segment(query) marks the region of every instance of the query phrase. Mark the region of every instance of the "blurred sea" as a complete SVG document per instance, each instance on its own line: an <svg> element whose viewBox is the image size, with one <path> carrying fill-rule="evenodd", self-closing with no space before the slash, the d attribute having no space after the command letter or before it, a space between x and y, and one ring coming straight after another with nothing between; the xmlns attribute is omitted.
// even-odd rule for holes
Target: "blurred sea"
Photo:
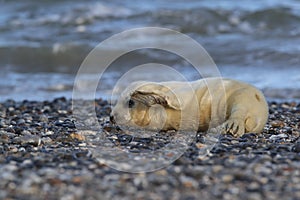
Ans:
<svg viewBox="0 0 300 200"><path fill-rule="evenodd" d="M0 101L8 99L21 100L25 99L34 100L50 100L56 97L64 96L71 99L74 79L77 71L85 57L97 44L115 34L128 29L149 26L170 28L188 35L200 43L210 54L220 70L222 76L237 79L253 84L264 91L268 99L278 99L287 100L300 99L300 0L294 0L242 0L238 1L226 0L219 1L201 0L190 0L186 1L178 0L121 0L101 1L91 0L87 1L55 0L0 0ZM119 60L105 78L107 86L129 68L138 64L150 62L161 63L171 66L193 79L192 73L184 69L186 64L182 58L162 52L142 50L132 53ZM99 90L97 97L106 97ZM95 75L86 76L90 79L94 79ZM153 71L149 76L156 76Z"/></svg>

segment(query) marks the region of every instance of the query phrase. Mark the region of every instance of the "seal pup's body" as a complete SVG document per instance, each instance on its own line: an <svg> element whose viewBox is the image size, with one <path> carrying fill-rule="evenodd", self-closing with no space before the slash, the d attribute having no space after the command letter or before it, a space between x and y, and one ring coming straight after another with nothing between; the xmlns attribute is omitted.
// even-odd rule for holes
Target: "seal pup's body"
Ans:
<svg viewBox="0 0 300 200"><path fill-rule="evenodd" d="M268 118L268 105L262 93L256 88L250 85L236 80L216 78L208 78L190 82L175 82L177 81L154 83L156 82L136 82L131 84L122 94L112 111L112 115L117 123L132 126L136 126L150 129L166 131L171 130L195 130L200 131L217 130L224 134L229 133L237 137L242 135L248 132L259 133L263 130Z"/></svg>

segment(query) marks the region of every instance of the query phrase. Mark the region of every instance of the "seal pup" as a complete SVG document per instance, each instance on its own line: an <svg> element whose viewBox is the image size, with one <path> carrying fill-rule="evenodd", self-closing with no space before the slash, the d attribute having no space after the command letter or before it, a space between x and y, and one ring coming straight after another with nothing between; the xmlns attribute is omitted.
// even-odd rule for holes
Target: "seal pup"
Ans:
<svg viewBox="0 0 300 200"><path fill-rule="evenodd" d="M268 106L264 96L261 91L249 84L230 79L214 78L207 78L191 82L179 82L175 81L165 82L151 82L141 81L130 84L122 93L115 106L112 108L111 119L118 124L162 131L175 130L189 130L218 132L224 134L231 134L236 137L242 136L243 134L248 132L259 133L263 130L268 118Z"/></svg>

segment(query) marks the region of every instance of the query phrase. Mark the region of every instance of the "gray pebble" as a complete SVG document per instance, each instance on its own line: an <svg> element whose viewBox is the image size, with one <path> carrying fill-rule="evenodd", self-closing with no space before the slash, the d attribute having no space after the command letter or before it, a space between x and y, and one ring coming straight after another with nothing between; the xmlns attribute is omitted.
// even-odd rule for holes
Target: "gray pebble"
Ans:
<svg viewBox="0 0 300 200"><path fill-rule="evenodd" d="M21 125L25 124L25 120L24 119L20 119L17 121L17 125Z"/></svg>
<svg viewBox="0 0 300 200"><path fill-rule="evenodd" d="M39 146L41 141L41 140L39 136L31 135L24 135L26 136L17 137L13 139L13 142L17 144L26 145L30 145Z"/></svg>

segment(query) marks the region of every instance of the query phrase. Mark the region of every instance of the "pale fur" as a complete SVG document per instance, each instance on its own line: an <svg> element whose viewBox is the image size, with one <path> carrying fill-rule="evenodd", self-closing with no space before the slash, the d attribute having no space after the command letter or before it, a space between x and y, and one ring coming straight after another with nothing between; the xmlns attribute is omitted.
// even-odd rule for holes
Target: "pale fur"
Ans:
<svg viewBox="0 0 300 200"><path fill-rule="evenodd" d="M217 130L222 133L229 133L236 137L243 135L246 132L260 133L263 129L268 119L268 106L262 92L250 85L242 82L228 79L214 78L208 78L190 82L162 82L158 83L150 82L136 82L132 84L123 92L116 105L112 110L112 115L118 124L122 124L163 131L174 130L191 130L204 131ZM128 109L128 100L134 101L134 106Z"/></svg>

